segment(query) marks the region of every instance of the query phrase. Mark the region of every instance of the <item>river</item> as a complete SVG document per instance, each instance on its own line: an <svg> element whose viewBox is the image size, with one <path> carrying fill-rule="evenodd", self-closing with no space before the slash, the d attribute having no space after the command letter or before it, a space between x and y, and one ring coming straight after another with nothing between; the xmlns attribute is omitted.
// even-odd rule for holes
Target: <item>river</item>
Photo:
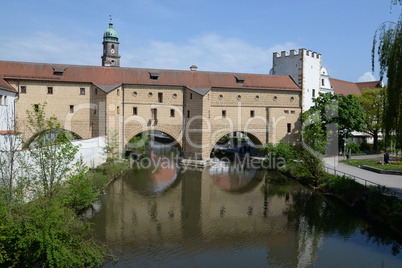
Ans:
<svg viewBox="0 0 402 268"><path fill-rule="evenodd" d="M150 164L148 168L134 167L113 183L92 209L85 214L94 225L94 230L99 239L104 242L118 259L117 263L110 259L104 267L284 267L402 267L401 241L381 226L368 221L365 217L334 200L312 191L294 180L274 171L257 170L218 162L215 166L202 169L181 167L174 164L166 156L162 162L159 157L154 157L154 162L160 164L156 168ZM144 161L141 166L148 166Z"/></svg>

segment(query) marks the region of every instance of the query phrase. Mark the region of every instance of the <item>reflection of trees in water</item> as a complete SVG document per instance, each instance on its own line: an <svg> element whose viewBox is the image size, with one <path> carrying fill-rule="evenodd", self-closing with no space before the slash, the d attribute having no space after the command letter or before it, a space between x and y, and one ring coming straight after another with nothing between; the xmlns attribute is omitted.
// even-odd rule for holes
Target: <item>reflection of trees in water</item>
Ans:
<svg viewBox="0 0 402 268"><path fill-rule="evenodd" d="M389 232L386 227L370 222L355 209L350 208L335 199L327 198L320 194L308 191L300 191L291 193L293 201L284 213L287 217L289 226L298 228L303 225L310 232L316 232L330 234L338 234L346 240L355 234L357 230L370 241L378 245L392 245L392 254L395 255L399 254L402 241L395 239L395 235Z"/></svg>

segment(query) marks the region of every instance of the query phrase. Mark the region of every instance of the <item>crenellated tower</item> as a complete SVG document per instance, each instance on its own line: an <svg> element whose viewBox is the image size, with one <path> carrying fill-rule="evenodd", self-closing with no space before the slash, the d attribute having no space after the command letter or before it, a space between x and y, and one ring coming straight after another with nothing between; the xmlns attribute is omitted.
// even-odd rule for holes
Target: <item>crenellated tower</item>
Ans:
<svg viewBox="0 0 402 268"><path fill-rule="evenodd" d="M102 66L107 66L120 67L120 60L119 49L118 34L114 28L113 27L112 18L110 18L109 27L104 33L103 38L103 47Z"/></svg>
<svg viewBox="0 0 402 268"><path fill-rule="evenodd" d="M313 98L317 97L322 88L323 80L326 89L331 89L326 69L322 67L322 63L321 54L302 48L297 52L294 50L290 50L290 54L283 50L280 55L278 52L273 53L273 66L270 72L273 75L290 75L302 90L302 108L303 112L308 110L313 104Z"/></svg>

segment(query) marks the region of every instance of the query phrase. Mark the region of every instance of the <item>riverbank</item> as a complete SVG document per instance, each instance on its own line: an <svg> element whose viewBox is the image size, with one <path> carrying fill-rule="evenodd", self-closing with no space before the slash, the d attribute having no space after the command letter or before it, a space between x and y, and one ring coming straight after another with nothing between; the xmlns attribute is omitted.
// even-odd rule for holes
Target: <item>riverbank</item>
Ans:
<svg viewBox="0 0 402 268"><path fill-rule="evenodd" d="M281 169L282 172L296 179L318 191L324 194L333 196L340 200L348 206L363 212L370 218L376 221L386 225L402 238L402 230L400 230L400 226L402 226L402 202L394 196L385 195L385 188L381 187L367 187L346 176L340 176L324 172L323 168L317 166L313 168L313 172L308 176L300 176L296 170L306 163L302 162L295 162L289 164Z"/></svg>
<svg viewBox="0 0 402 268"><path fill-rule="evenodd" d="M402 237L402 230L399 230L402 225L402 202L397 197L386 195L385 192L386 188L379 186L366 186L345 175L341 176L337 176L335 172L339 170L340 165L344 165L348 168L358 169L338 162L336 158L329 158L323 161L310 153L300 146L296 147L285 144L281 142L275 145L269 144L260 151L266 155L273 154L278 158L280 157L286 159L286 164L278 168L278 170L312 188L327 195L331 195L336 197L350 207L358 209L374 220L384 223L390 227L397 234ZM335 170L334 174L325 173L325 164L334 163ZM360 172L370 172L368 171L359 169ZM398 181L400 183L401 176Z"/></svg>

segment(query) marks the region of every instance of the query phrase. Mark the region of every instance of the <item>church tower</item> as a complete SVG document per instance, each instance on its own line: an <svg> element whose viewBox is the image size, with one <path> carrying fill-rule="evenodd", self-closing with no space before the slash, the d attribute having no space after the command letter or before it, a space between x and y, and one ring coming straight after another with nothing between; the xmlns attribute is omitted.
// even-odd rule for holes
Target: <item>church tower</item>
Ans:
<svg viewBox="0 0 402 268"><path fill-rule="evenodd" d="M104 33L103 38L103 47L102 66L107 66L120 67L120 60L119 49L118 34L113 28L112 18L110 18L109 27Z"/></svg>

